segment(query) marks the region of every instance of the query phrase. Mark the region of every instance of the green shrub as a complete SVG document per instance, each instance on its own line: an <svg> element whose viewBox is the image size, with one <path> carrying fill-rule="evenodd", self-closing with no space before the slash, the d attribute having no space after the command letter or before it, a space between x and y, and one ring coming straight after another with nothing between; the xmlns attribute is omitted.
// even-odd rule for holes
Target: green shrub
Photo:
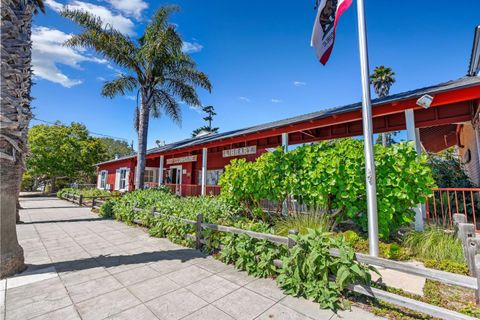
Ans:
<svg viewBox="0 0 480 320"><path fill-rule="evenodd" d="M349 284L356 283L360 283L369 284L371 279L370 270L374 270L356 262L353 250L342 237L334 237L329 233L322 232L315 230L310 230L307 234L293 237L297 243L292 249L289 255L284 256L282 260L283 264L277 279L278 284L284 289L286 293L296 296L302 296L313 300L319 303L321 308L338 309L343 309L347 307L346 301L342 298L342 294ZM333 248L339 249L340 253L340 257L334 257L330 255L329 250Z"/></svg>
<svg viewBox="0 0 480 320"><path fill-rule="evenodd" d="M78 196L82 195L87 197L98 196L108 196L113 195L113 194L107 191L99 189L93 188L82 189L72 188L63 188L57 192L57 197L62 198L68 194L73 194Z"/></svg>
<svg viewBox="0 0 480 320"><path fill-rule="evenodd" d="M115 200L108 200L100 207L99 214L101 217L110 218L114 217L114 212L113 208L115 204Z"/></svg>
<svg viewBox="0 0 480 320"><path fill-rule="evenodd" d="M469 273L468 266L464 263L459 263L454 261L448 260L443 260L423 259L422 261L427 268L431 268L448 272L466 275L470 274Z"/></svg>
<svg viewBox="0 0 480 320"><path fill-rule="evenodd" d="M320 230L324 232L328 232L332 231L332 222L328 214L320 210L316 210L308 213L297 213L292 215L285 218L280 219L275 222L275 230L276 234L284 236L288 235L289 230L296 230L302 235L307 233L309 229L313 229Z"/></svg>
<svg viewBox="0 0 480 320"><path fill-rule="evenodd" d="M410 250L410 251L416 258L423 259L431 259L439 261L450 260L461 264L465 262L461 242L455 237L453 233L447 233L443 230L436 227L428 227L426 230L421 232L413 231L405 235L403 245Z"/></svg>
<svg viewBox="0 0 480 320"><path fill-rule="evenodd" d="M276 275L277 271L273 263L274 259L280 259L287 251L286 247L279 246L267 240L255 239L245 234L237 235L238 234L225 233L221 241L224 246L219 255L220 259L227 263L232 263L238 268L246 271L250 274L259 277L266 277ZM273 233L273 229L265 223L240 221L234 224L235 227L264 233Z"/></svg>
<svg viewBox="0 0 480 320"><path fill-rule="evenodd" d="M302 146L286 153L280 149L264 154L254 162L248 162L243 159L234 160L227 166L219 182L222 187L222 196L227 202L243 207L252 218L261 218L268 221L263 212L258 210L261 200L265 199L280 203L290 194L300 202L315 207L322 207L339 222L350 219L365 231L367 230L366 198L363 142L355 139L341 139L337 140ZM413 220L414 214L411 208L417 204L425 202L425 196L430 193L434 183L430 169L426 164L426 155L418 156L411 143L400 143L387 148L375 144L376 177L378 198L378 220L380 237L386 239L402 226L410 224Z"/></svg>
<svg viewBox="0 0 480 320"><path fill-rule="evenodd" d="M408 260L410 257L408 250L402 246L395 242L387 243L380 241L379 244L379 253L380 257L393 260ZM368 239L361 238L355 231L349 230L340 234L341 238L342 237L351 245L355 252L367 254L369 252L369 248Z"/></svg>

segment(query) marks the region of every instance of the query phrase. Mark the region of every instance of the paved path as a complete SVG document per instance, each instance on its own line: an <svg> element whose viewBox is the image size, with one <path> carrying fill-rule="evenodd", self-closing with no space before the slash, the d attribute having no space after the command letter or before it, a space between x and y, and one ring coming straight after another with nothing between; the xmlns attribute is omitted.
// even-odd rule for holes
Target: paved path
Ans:
<svg viewBox="0 0 480 320"><path fill-rule="evenodd" d="M341 316L346 319L376 319L373 315L357 308L335 315L330 311L321 309L313 302L284 295L271 279L257 279L200 253L174 244L165 239L151 238L142 228L132 227L116 221L100 219L87 208L79 208L68 202L52 198L25 198L20 202L25 209L21 210L21 218L25 223L18 226L19 240L25 251L26 262L30 266L24 274L0 281L0 316L6 320L49 319L128 319L142 320L157 319L334 319Z"/></svg>

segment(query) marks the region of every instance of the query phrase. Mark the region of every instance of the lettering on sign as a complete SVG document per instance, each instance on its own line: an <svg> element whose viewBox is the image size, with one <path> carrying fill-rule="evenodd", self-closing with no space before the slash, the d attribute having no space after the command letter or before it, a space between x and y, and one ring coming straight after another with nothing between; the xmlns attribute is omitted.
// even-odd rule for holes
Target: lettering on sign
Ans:
<svg viewBox="0 0 480 320"><path fill-rule="evenodd" d="M193 156L188 156L176 158L167 159L166 162L168 164L176 164L180 163L193 162L197 161L197 155L191 155Z"/></svg>
<svg viewBox="0 0 480 320"><path fill-rule="evenodd" d="M256 153L256 146L247 146L249 147L237 148L233 149L223 150L223 156L224 158L229 157L241 156L245 155L254 154Z"/></svg>

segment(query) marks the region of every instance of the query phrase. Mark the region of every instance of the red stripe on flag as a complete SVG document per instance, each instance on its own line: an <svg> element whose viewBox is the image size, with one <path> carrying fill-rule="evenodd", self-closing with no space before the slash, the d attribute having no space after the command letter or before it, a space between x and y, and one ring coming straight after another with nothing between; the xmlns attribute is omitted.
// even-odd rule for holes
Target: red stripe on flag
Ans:
<svg viewBox="0 0 480 320"><path fill-rule="evenodd" d="M325 52L322 56L320 60L320 63L323 65L325 65L328 60L333 49L333 42L332 44ZM335 30L333 33L333 37L335 37Z"/></svg>
<svg viewBox="0 0 480 320"><path fill-rule="evenodd" d="M342 2L338 8L336 14L336 18L334 22L334 27L336 30L337 23L340 17L349 7L352 3L352 0L346 0Z"/></svg>

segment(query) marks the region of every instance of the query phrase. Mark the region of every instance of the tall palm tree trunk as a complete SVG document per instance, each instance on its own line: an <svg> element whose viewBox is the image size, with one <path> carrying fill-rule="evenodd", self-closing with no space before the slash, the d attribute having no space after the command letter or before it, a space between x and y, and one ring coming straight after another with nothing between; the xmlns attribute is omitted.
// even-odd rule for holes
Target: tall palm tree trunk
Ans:
<svg viewBox="0 0 480 320"><path fill-rule="evenodd" d="M139 112L138 117L138 144L137 165L135 175L135 189L144 189L144 176L146 164L146 155L147 147L148 131L149 117L152 101L153 103L152 94L152 90L148 88L141 88L141 103Z"/></svg>
<svg viewBox="0 0 480 320"><path fill-rule="evenodd" d="M19 245L16 232L16 219L17 203L27 147L27 135L28 125L31 118L30 104L31 72L31 29L32 17L35 7L30 1L2 0L1 5L1 102L0 121L0 255L0 278L22 271L25 267L22 247Z"/></svg>

